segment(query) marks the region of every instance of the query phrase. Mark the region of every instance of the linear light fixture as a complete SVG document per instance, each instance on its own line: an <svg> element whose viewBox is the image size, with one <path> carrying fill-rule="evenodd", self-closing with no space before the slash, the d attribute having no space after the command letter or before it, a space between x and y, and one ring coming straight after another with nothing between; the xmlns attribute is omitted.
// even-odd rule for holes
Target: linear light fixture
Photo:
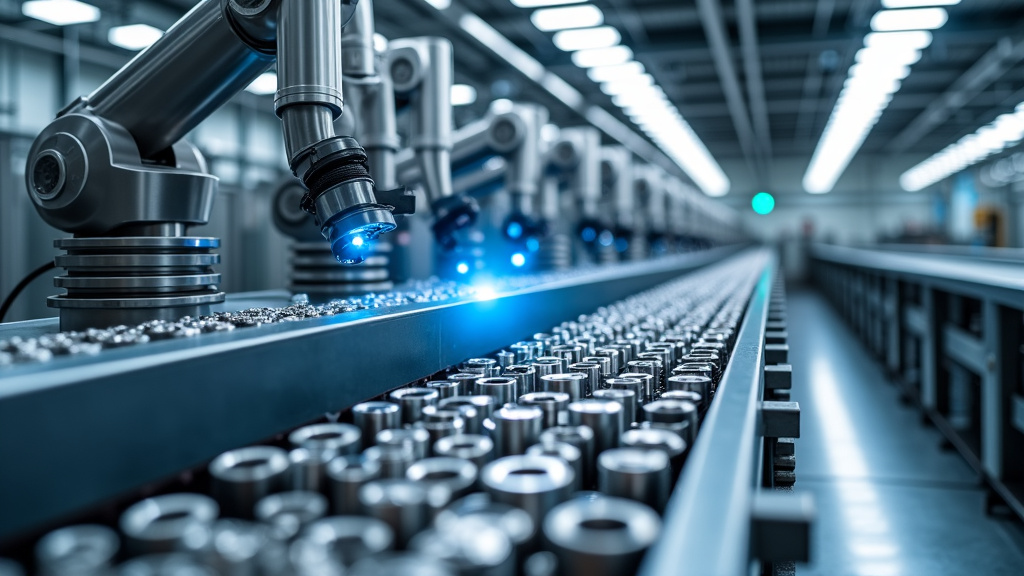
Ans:
<svg viewBox="0 0 1024 576"><path fill-rule="evenodd" d="M923 8L892 10L883 10L876 13L872 18L870 23L872 30L879 32L888 32L914 30L931 30L939 28L947 22L948 18L947 12L942 8L931 7Z"/></svg>
<svg viewBox="0 0 1024 576"><path fill-rule="evenodd" d="M913 192L927 187L971 166L992 155L998 153L1019 142L1024 136L1024 101L1016 107L1015 112L1001 115L992 122L982 127L903 173L900 178L900 185L905 190Z"/></svg>
<svg viewBox="0 0 1024 576"><path fill-rule="evenodd" d="M133 51L139 51L149 46L161 38L163 34L162 30L146 24L135 24L129 25L113 27L108 30L108 40L112 45Z"/></svg>
<svg viewBox="0 0 1024 576"><path fill-rule="evenodd" d="M265 95L274 94L277 89L277 76L275 72L265 72L259 76L248 85L245 90L254 94L261 95Z"/></svg>
<svg viewBox="0 0 1024 576"><path fill-rule="evenodd" d="M631 49L625 46L619 45L610 47L575 51L571 57L574 64L579 67L586 68L627 63L633 59L633 53Z"/></svg>
<svg viewBox="0 0 1024 576"><path fill-rule="evenodd" d="M607 66L599 66L588 69L587 73L589 78L595 82L611 82L623 80L638 76L644 74L645 70L644 66L640 63L635 61L631 61L625 63Z"/></svg>
<svg viewBox="0 0 1024 576"><path fill-rule="evenodd" d="M547 32L568 29L593 27L603 24L604 18L602 11L591 4L582 4L580 5L560 7L537 10L530 17L532 22L539 30Z"/></svg>
<svg viewBox="0 0 1024 576"><path fill-rule="evenodd" d="M935 6L949 6L959 4L961 0L882 0L882 7L889 9L912 8Z"/></svg>
<svg viewBox="0 0 1024 576"><path fill-rule="evenodd" d="M23 3L21 7L23 15L58 26L64 26L98 21L101 15L100 9L93 5L75 0L33 0Z"/></svg>
<svg viewBox="0 0 1024 576"><path fill-rule="evenodd" d="M589 28L565 30L556 33L553 38L554 45L564 51L573 51L611 47L620 43L621 37L617 29L609 25Z"/></svg>
<svg viewBox="0 0 1024 576"><path fill-rule="evenodd" d="M917 30L900 32L873 32L865 36L863 48L856 54L855 64L850 67L847 80L817 145L803 179L803 187L808 193L818 194L830 192L855 155L910 70L910 66L919 60L921 51L931 43L932 37L928 31Z"/></svg>
<svg viewBox="0 0 1024 576"><path fill-rule="evenodd" d="M549 6L554 6L570 4L575 4L584 2L586 0L511 0L511 3L517 7L524 8L535 8Z"/></svg>
<svg viewBox="0 0 1024 576"><path fill-rule="evenodd" d="M451 106L463 106L473 104L477 99L477 91L473 86L465 84L453 84L450 91L451 97Z"/></svg>
<svg viewBox="0 0 1024 576"><path fill-rule="evenodd" d="M641 92L654 84L653 77L649 74L644 74L630 78L602 83L600 88L602 92L611 96L637 92Z"/></svg>

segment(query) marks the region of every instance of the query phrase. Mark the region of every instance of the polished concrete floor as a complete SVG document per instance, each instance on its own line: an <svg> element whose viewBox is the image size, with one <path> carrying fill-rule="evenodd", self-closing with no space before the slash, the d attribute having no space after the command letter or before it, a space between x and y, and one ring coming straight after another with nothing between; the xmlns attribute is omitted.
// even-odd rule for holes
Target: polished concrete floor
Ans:
<svg viewBox="0 0 1024 576"><path fill-rule="evenodd" d="M923 422L917 410L900 403L895 387L888 383L879 364L873 359L826 301L813 291L790 292L788 318L793 379L793 399L801 404L801 437L797 444L797 490L813 493L819 514L812 541L813 562L797 567L797 574L823 576L1024 575L1024 530L1017 519L1004 515L986 516L983 511L983 490L974 474L956 452L943 450L939 432Z"/></svg>

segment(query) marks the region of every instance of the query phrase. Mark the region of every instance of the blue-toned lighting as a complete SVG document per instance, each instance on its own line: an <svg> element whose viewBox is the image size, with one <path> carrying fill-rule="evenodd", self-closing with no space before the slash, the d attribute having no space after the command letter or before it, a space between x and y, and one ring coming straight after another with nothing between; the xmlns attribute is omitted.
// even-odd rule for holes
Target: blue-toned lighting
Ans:
<svg viewBox="0 0 1024 576"><path fill-rule="evenodd" d="M356 236L352 239L351 244L356 247L361 247L365 245L365 239L361 236Z"/></svg>
<svg viewBox="0 0 1024 576"><path fill-rule="evenodd" d="M605 247L612 246L615 240L612 232L606 230L602 231L598 237L598 243Z"/></svg>
<svg viewBox="0 0 1024 576"><path fill-rule="evenodd" d="M615 247L618 252L623 253L627 251L629 243L626 238L619 238L615 240Z"/></svg>
<svg viewBox="0 0 1024 576"><path fill-rule="evenodd" d="M476 286L474 292L476 300L482 301L491 300L497 297L497 293L493 286L485 284L483 285Z"/></svg>
<svg viewBox="0 0 1024 576"><path fill-rule="evenodd" d="M467 262L459 262L456 267L456 271L460 274L467 274L470 268Z"/></svg>
<svg viewBox="0 0 1024 576"><path fill-rule="evenodd" d="M511 257L511 263L516 267L520 267L524 266L526 262L526 258L524 254L520 253L514 253Z"/></svg>
<svg viewBox="0 0 1024 576"><path fill-rule="evenodd" d="M597 231L592 227L587 226L581 231L581 235L582 239L586 242L593 242L597 237Z"/></svg>
<svg viewBox="0 0 1024 576"><path fill-rule="evenodd" d="M529 238L526 243L527 249L531 252L535 252L539 250L540 246L540 241L536 238Z"/></svg>
<svg viewBox="0 0 1024 576"><path fill-rule="evenodd" d="M755 213L762 215L766 215L772 212L775 206L775 199L770 193L764 192L759 192L751 199L751 206Z"/></svg>
<svg viewBox="0 0 1024 576"><path fill-rule="evenodd" d="M507 225L506 232L508 237L512 239L517 239L521 237L523 233L523 226L518 222L511 222Z"/></svg>

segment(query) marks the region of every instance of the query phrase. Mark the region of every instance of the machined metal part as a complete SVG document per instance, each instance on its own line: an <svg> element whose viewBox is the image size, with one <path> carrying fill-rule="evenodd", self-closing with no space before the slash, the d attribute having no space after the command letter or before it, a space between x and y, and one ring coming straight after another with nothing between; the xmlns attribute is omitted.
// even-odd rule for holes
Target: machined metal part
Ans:
<svg viewBox="0 0 1024 576"><path fill-rule="evenodd" d="M613 375L612 368L612 358L609 356L585 356L581 361L585 363L599 363L602 380Z"/></svg>
<svg viewBox="0 0 1024 576"><path fill-rule="evenodd" d="M515 551L512 541L502 529L487 522L487 518L471 515L454 518L416 535L410 543L410 549L438 558L454 568L459 575L498 576L515 576Z"/></svg>
<svg viewBox="0 0 1024 576"><path fill-rule="evenodd" d="M661 514L667 504L671 486L672 476L669 456L664 452L630 448L618 448L601 452L597 460L599 490L608 495L631 499L645 504Z"/></svg>
<svg viewBox="0 0 1024 576"><path fill-rule="evenodd" d="M377 447L396 447L403 446L408 448L413 458L417 460L427 457L430 452L431 441L429 432L421 428L412 427L410 428L389 429L378 432L377 439Z"/></svg>
<svg viewBox="0 0 1024 576"><path fill-rule="evenodd" d="M620 349L607 346L595 348L594 353L597 356L608 358L610 365L609 375L613 376L617 375L621 371L621 367L624 366L624 354Z"/></svg>
<svg viewBox="0 0 1024 576"><path fill-rule="evenodd" d="M501 350L495 354L500 369L503 372L510 366L516 363L516 357L517 359L516 353L505 350Z"/></svg>
<svg viewBox="0 0 1024 576"><path fill-rule="evenodd" d="M466 424L464 429L466 433L473 434L480 434L483 430L483 422L493 411L496 404L496 400L493 396L483 395L460 395L443 400L439 403L439 407L443 408L458 407L463 407L472 408L475 413L471 414L463 411L463 416Z"/></svg>
<svg viewBox="0 0 1024 576"><path fill-rule="evenodd" d="M209 543L201 552L208 565L218 574L250 574L260 570L267 560L269 555L285 551L283 543L272 539L272 531L267 526L254 522L236 519L219 519L212 527Z"/></svg>
<svg viewBox="0 0 1024 576"><path fill-rule="evenodd" d="M494 397L496 406L501 406L507 403L514 403L518 395L518 382L516 378L504 376L484 377L478 379L475 384L474 389L475 394L480 395L484 395Z"/></svg>
<svg viewBox="0 0 1024 576"><path fill-rule="evenodd" d="M381 576L387 574L407 576L457 576L457 573L444 562L432 556L420 553L406 552L399 552L395 553L379 554L364 559L353 566L345 576Z"/></svg>
<svg viewBox="0 0 1024 576"><path fill-rule="evenodd" d="M588 426L570 426L566 425L547 429L541 434L540 443L551 443L558 442L570 444L578 449L582 456L583 475L582 484L585 489L593 486L596 479L596 451L593 430Z"/></svg>
<svg viewBox="0 0 1024 576"><path fill-rule="evenodd" d="M367 447L376 445L376 437L379 432L386 429L392 429L400 427L401 423L400 406L392 402L376 401L358 403L352 409L353 424L362 431L362 443Z"/></svg>
<svg viewBox="0 0 1024 576"><path fill-rule="evenodd" d="M455 501L435 517L435 525L442 528L450 522L467 517L475 517L483 519L488 523L501 529L516 548L520 549L529 543L537 532L537 527L527 512L521 508L496 501L491 495L485 492L476 492Z"/></svg>
<svg viewBox="0 0 1024 576"><path fill-rule="evenodd" d="M434 454L439 457L457 458L468 461L481 468L494 459L494 443L490 437L476 434L461 434L442 438L434 443Z"/></svg>
<svg viewBox="0 0 1024 576"><path fill-rule="evenodd" d="M461 369L465 372L477 374L483 377L499 376L501 369L496 359L486 358L471 358L464 363Z"/></svg>
<svg viewBox="0 0 1024 576"><path fill-rule="evenodd" d="M415 387L410 387L393 391L388 397L400 406L401 424L412 424L422 419L422 411L425 406L438 403L439 393L435 390L429 388Z"/></svg>
<svg viewBox="0 0 1024 576"><path fill-rule="evenodd" d="M450 381L458 383L459 386L457 396L466 396L474 394L475 382L481 377L479 373L459 372L450 375L446 378Z"/></svg>
<svg viewBox="0 0 1024 576"><path fill-rule="evenodd" d="M715 382L715 368L713 364L709 362L688 362L684 356L684 362L673 369L673 375L690 375L703 376L708 378Z"/></svg>
<svg viewBox="0 0 1024 576"><path fill-rule="evenodd" d="M605 450L618 447L621 435L624 431L622 425L624 420L622 413L624 409L622 404L612 400L586 399L572 402L568 408L570 426L589 426L594 433L594 440L595 454L599 455Z"/></svg>
<svg viewBox="0 0 1024 576"><path fill-rule="evenodd" d="M703 375L695 374L674 374L666 380L666 390L669 391L679 390L696 392L702 396L702 409L706 410L711 399L713 384L711 378Z"/></svg>
<svg viewBox="0 0 1024 576"><path fill-rule="evenodd" d="M188 551L206 543L210 527L218 517L220 511L216 501L204 495L189 493L177 493L148 498L134 504L121 514L118 526L125 539L127 553L134 555Z"/></svg>
<svg viewBox="0 0 1024 576"><path fill-rule="evenodd" d="M293 446L326 453L332 457L340 455L349 455L358 453L361 447L361 430L357 426L341 423L321 423L302 427L289 434L289 441Z"/></svg>
<svg viewBox="0 0 1024 576"><path fill-rule="evenodd" d="M575 475L572 491L577 492L584 489L584 484L585 473L583 455L582 449L570 443L555 441L547 437L539 443L527 448L525 454L532 456L550 456L562 459L572 467Z"/></svg>
<svg viewBox="0 0 1024 576"><path fill-rule="evenodd" d="M610 388L595 391L592 396L596 399L619 402L623 408L621 413L622 417L622 430L625 431L630 429L633 423L638 420L639 408L635 390L620 388Z"/></svg>
<svg viewBox="0 0 1024 576"><path fill-rule="evenodd" d="M539 378L544 378L542 376L559 373L563 373L567 371L568 364L563 358L557 357L540 357L533 360L532 366L534 367Z"/></svg>
<svg viewBox="0 0 1024 576"><path fill-rule="evenodd" d="M669 370L674 367L681 355L678 348L675 343L669 342L659 341L648 344L647 351L662 352L666 353L663 357L663 364L666 369Z"/></svg>
<svg viewBox="0 0 1024 576"><path fill-rule="evenodd" d="M338 455L329 452L296 447L288 453L289 465L286 483L286 487L291 490L322 492L326 493L328 484L326 476L327 464Z"/></svg>
<svg viewBox="0 0 1024 576"><path fill-rule="evenodd" d="M404 549L414 535L427 526L430 521L430 508L428 490L424 485L404 478L373 480L364 485L359 492L359 500L366 515L387 523L395 533L395 548Z"/></svg>
<svg viewBox="0 0 1024 576"><path fill-rule="evenodd" d="M663 451L669 457L673 473L673 478L677 478L682 468L686 454L690 447L678 434L667 430L656 428L642 428L625 432L620 440L623 447Z"/></svg>
<svg viewBox="0 0 1024 576"><path fill-rule="evenodd" d="M406 477L411 481L444 485L450 491L453 499L460 498L467 495L475 488L479 471L477 465L468 460L455 457L433 457L421 460L415 463L407 470Z"/></svg>
<svg viewBox="0 0 1024 576"><path fill-rule="evenodd" d="M536 385L536 378L537 372L534 366L519 364L515 364L504 367L503 376L514 377L517 381L517 391L519 396L535 391Z"/></svg>
<svg viewBox="0 0 1024 576"><path fill-rule="evenodd" d="M304 530L302 538L312 544L325 549L340 565L348 567L365 558L374 556L392 549L394 545L395 533L388 524L380 520L363 516L332 516L315 521Z"/></svg>
<svg viewBox="0 0 1024 576"><path fill-rule="evenodd" d="M460 392L460 386L459 382L450 380L443 380L439 381L428 381L423 386L430 389L436 390L438 393L438 401L458 395Z"/></svg>
<svg viewBox="0 0 1024 576"><path fill-rule="evenodd" d="M574 499L557 506L544 521L543 532L559 559L559 572L568 576L611 576L634 573L638 566L645 551L657 540L661 533L662 523L656 512L642 504L621 498L603 497L594 500Z"/></svg>
<svg viewBox="0 0 1024 576"><path fill-rule="evenodd" d="M542 376L538 382L538 391L557 392L568 394L573 402L585 397L585 392L588 380L588 375L580 372L572 372L570 373L555 373Z"/></svg>
<svg viewBox="0 0 1024 576"><path fill-rule="evenodd" d="M657 386L653 375L647 372L633 372L627 371L619 374L619 379L632 379L639 380L641 384L641 394L637 399L643 404L653 401Z"/></svg>
<svg viewBox="0 0 1024 576"><path fill-rule="evenodd" d="M212 480L211 485L211 493L218 502L224 515L252 519L255 505L261 498L285 488L286 475L289 467L289 460L287 452L280 448L269 446L253 446L229 451L222 454L213 460L208 467Z"/></svg>
<svg viewBox="0 0 1024 576"><path fill-rule="evenodd" d="M643 407L645 414L645 419L652 423L685 424L686 431L683 437L689 445L693 445L696 438L699 419L697 406L692 401L665 399L648 404Z"/></svg>
<svg viewBox="0 0 1024 576"><path fill-rule="evenodd" d="M526 405L506 404L494 412L483 424L494 442L496 458L523 454L527 448L537 442L543 429L544 413L539 407Z"/></svg>
<svg viewBox="0 0 1024 576"><path fill-rule="evenodd" d="M208 563L203 561L194 554L177 552L179 553L154 554L133 558L117 567L119 576L147 576L157 574L192 574L206 576L215 576L216 572Z"/></svg>
<svg viewBox="0 0 1024 576"><path fill-rule="evenodd" d="M481 471L480 480L481 485L496 501L521 508L529 514L535 525L540 526L546 514L553 508L569 498L574 481L574 473L570 465L560 459L547 456L536 456L516 455L498 459L488 465Z"/></svg>
<svg viewBox="0 0 1024 576"><path fill-rule="evenodd" d="M560 392L534 392L519 396L518 404L525 406L537 406L543 411L542 427L546 429L558 426L567 419L567 408L572 398L567 394Z"/></svg>
<svg viewBox="0 0 1024 576"><path fill-rule="evenodd" d="M421 428L427 431L430 438L428 448L441 438L454 435L463 434L465 427L465 421L462 415L463 408L449 409L440 409L436 406L426 406L424 410L424 419L414 424L414 428Z"/></svg>
<svg viewBox="0 0 1024 576"><path fill-rule="evenodd" d="M698 407L698 414L703 415L705 408L705 404L704 399L700 393L687 390L667 390L660 395L659 399L668 400L682 400L691 402Z"/></svg>
<svg viewBox="0 0 1024 576"><path fill-rule="evenodd" d="M584 354L584 350L582 346L571 344L564 344L552 347L552 356L563 358L569 365L581 361Z"/></svg>
<svg viewBox="0 0 1024 576"><path fill-rule="evenodd" d="M631 374L645 373L650 374L652 378L649 385L645 380L644 395L644 402L652 402L657 389L661 386L663 369L660 360L634 360L627 363L627 371L622 377L633 377Z"/></svg>
<svg viewBox="0 0 1024 576"><path fill-rule="evenodd" d="M344 516L362 514L362 507L358 498L359 490L368 482L381 477L381 465L378 460L360 456L338 457L329 463L327 469L327 475L330 481L330 489L331 509L333 514Z"/></svg>
<svg viewBox="0 0 1024 576"><path fill-rule="evenodd" d="M288 491L270 495L257 502L254 512L255 519L272 526L277 539L289 540L297 535L307 525L323 517L327 514L329 506L327 498L318 492L304 491Z"/></svg>
<svg viewBox="0 0 1024 576"><path fill-rule="evenodd" d="M64 527L50 532L37 542L34 549L38 575L43 576L85 576L104 573L111 568L120 548L120 542L117 533L105 526L93 524L83 524Z"/></svg>
<svg viewBox="0 0 1024 576"><path fill-rule="evenodd" d="M584 391L584 396L590 395L601 387L602 381L602 367L600 363L592 362L585 362L581 361L570 365L568 371L573 372L582 373L587 375L587 382Z"/></svg>

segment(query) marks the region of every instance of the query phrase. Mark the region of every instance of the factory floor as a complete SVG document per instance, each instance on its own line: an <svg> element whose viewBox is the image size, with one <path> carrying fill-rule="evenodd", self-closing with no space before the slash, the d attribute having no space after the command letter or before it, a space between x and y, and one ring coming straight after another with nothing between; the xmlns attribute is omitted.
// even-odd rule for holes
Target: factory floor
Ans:
<svg viewBox="0 0 1024 576"><path fill-rule="evenodd" d="M801 403L801 437L796 445L797 479L795 490L813 493L819 515L812 537L812 562L797 567L797 575L827 576L1020 575L1024 574L1024 527L1009 513L986 516L983 510L984 490L973 472L955 451L943 449L940 432L924 423L917 409L901 403L896 388L888 382L881 368L822 297L809 290L792 290L789 297L788 325L793 381L792 399Z"/></svg>

